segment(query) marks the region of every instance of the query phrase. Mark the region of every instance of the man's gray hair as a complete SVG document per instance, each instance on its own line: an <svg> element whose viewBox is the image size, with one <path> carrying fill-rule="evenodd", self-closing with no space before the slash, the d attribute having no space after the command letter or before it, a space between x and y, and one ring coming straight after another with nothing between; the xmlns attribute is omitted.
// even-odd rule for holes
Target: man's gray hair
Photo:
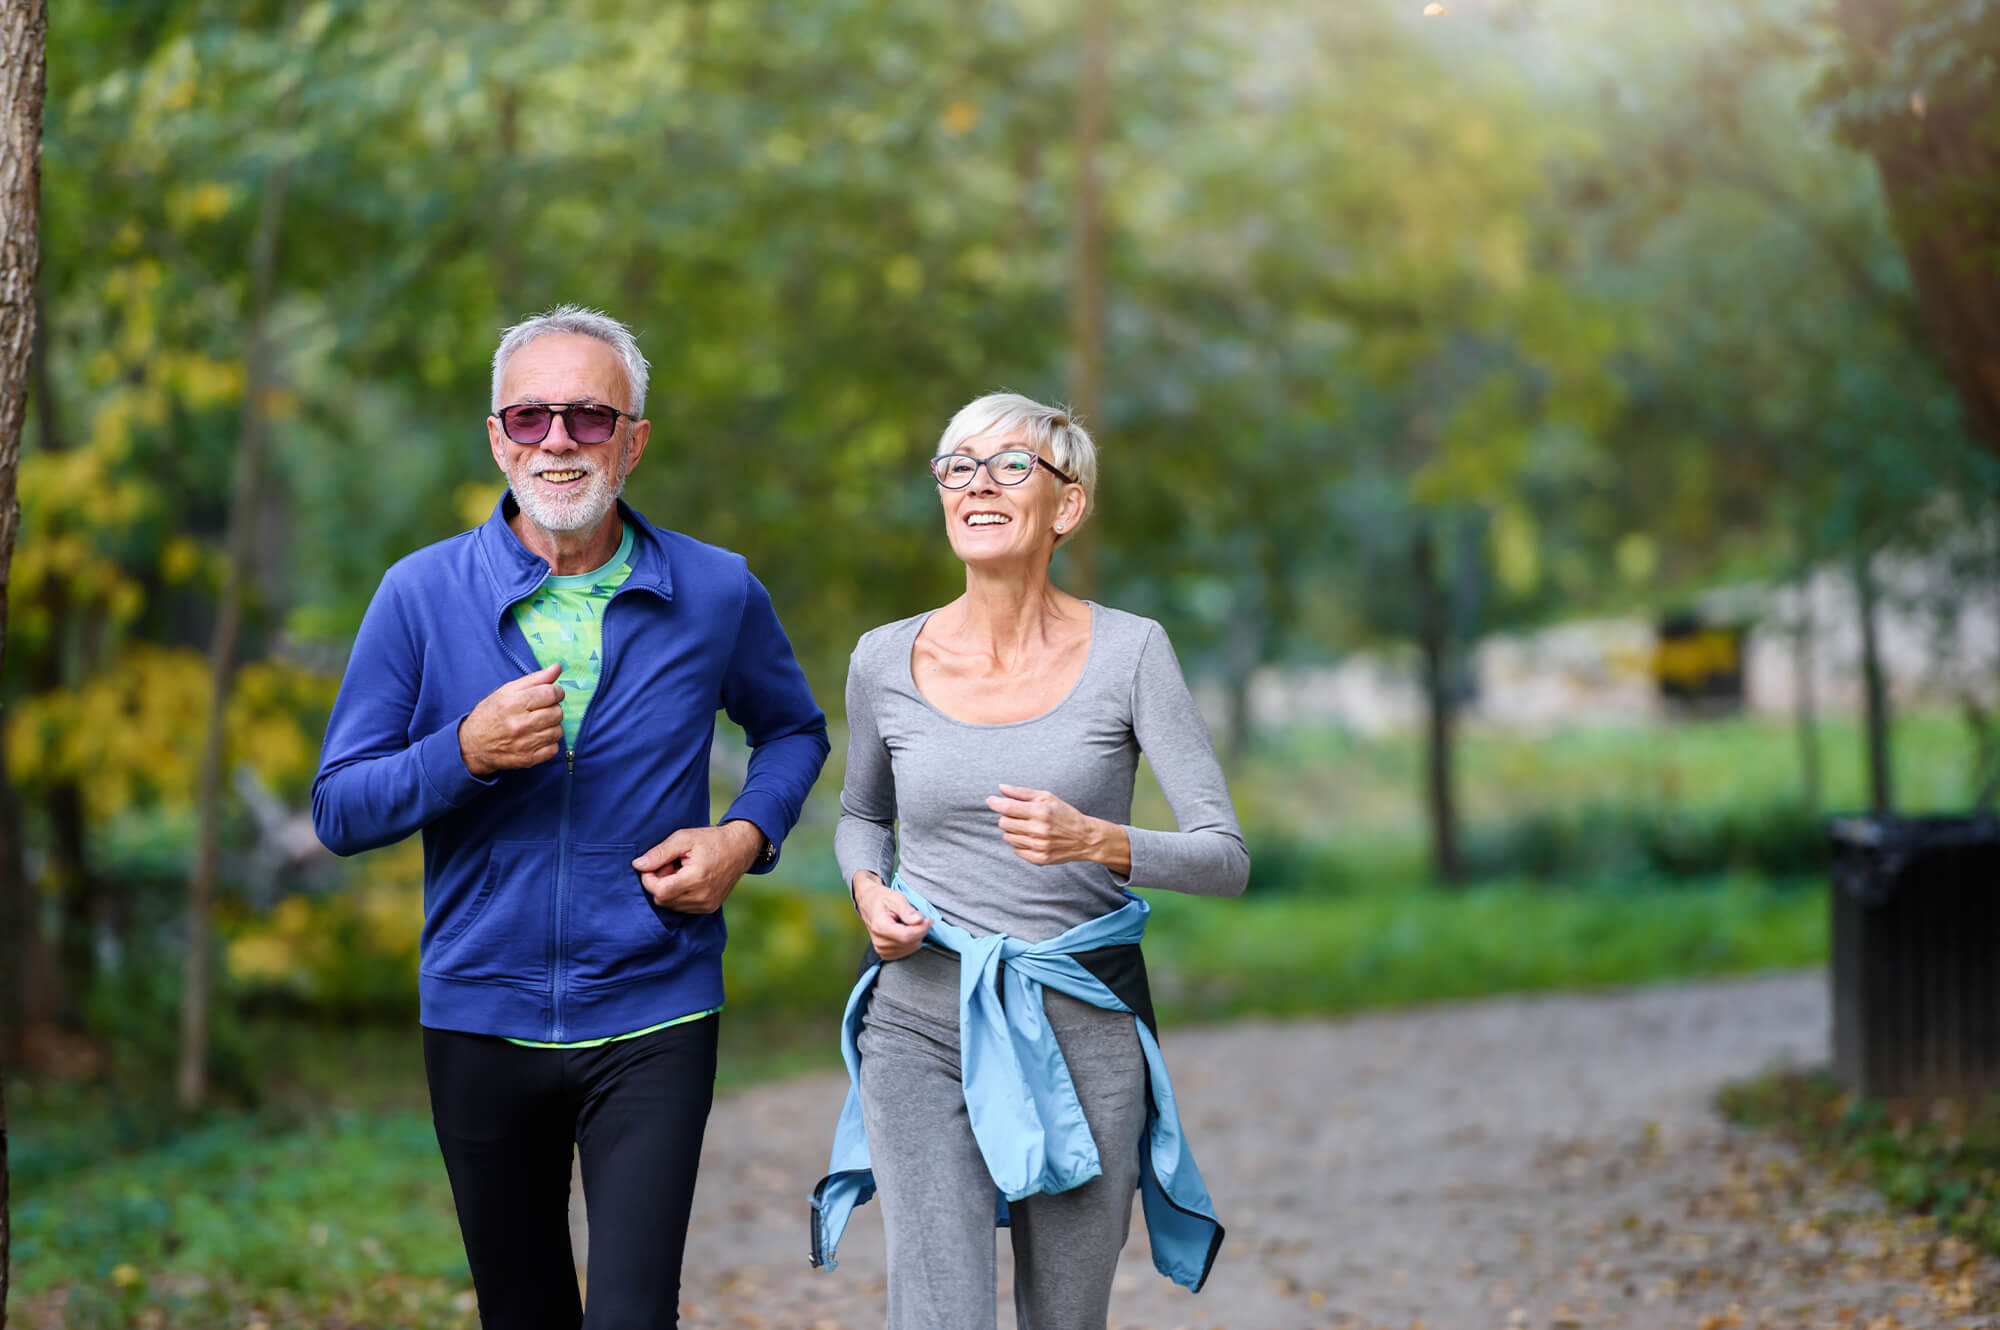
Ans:
<svg viewBox="0 0 2000 1330"><path fill-rule="evenodd" d="M492 361L492 410L501 408L502 383L506 365L517 350L540 337L558 334L590 336L611 346L626 370L631 400L622 407L636 416L643 416L648 383L649 364L637 345L635 336L626 325L600 311L573 304L562 304L505 329Z"/></svg>
<svg viewBox="0 0 2000 1330"><path fill-rule="evenodd" d="M996 392L974 399L955 414L943 432L936 452L940 455L955 452L968 441L985 436L1012 441L1018 439L1045 455L1057 468L1075 479L1085 493L1084 515L1058 539L1058 545L1094 514L1098 466L1095 443L1067 407L1046 405L1014 392Z"/></svg>

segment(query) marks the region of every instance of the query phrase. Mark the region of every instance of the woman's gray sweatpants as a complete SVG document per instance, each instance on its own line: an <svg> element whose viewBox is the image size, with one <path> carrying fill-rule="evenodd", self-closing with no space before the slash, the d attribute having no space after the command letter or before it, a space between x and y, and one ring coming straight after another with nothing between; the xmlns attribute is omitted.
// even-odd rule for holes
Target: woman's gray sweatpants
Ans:
<svg viewBox="0 0 2000 1330"><path fill-rule="evenodd" d="M995 1188L972 1135L960 1079L957 956L929 947L881 969L858 1041L861 1058L859 1088L886 1238L888 1330L988 1330L996 1324ZM1105 1330L1115 1264L1128 1235L1146 1117L1144 1060L1131 1014L1100 1009L1053 990L1045 990L1045 1011L1068 1065L1101 1158L1103 1175L1065 1193L1033 1195L1010 1205L1010 1235L1015 1258L1015 1303L1020 1330Z"/></svg>

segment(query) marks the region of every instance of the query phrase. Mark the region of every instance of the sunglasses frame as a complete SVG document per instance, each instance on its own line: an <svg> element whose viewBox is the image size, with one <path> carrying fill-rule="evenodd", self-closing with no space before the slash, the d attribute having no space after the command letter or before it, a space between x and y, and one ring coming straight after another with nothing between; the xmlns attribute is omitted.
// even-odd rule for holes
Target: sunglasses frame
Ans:
<svg viewBox="0 0 2000 1330"><path fill-rule="evenodd" d="M489 414L500 422L503 437L520 446L538 446L546 440L557 416L564 416L565 433L580 446L595 446L609 442L616 437L619 419L637 421L640 417L600 402L589 401L547 402L521 401L504 406ZM612 412L614 418L611 431L604 439L591 441L578 440L570 430L567 414L572 408L587 408ZM517 438L509 431L506 413L521 407L537 407L551 412L549 422L541 434L531 441Z"/></svg>
<svg viewBox="0 0 2000 1330"><path fill-rule="evenodd" d="M1024 483L1034 474L1034 467L1016 481L1004 481L994 472L989 464L1001 457L1016 453L1028 455L1040 466L1045 468L1066 484L1079 483L1032 449L1022 448L1009 448L985 458L973 458L968 454L959 453L941 454L930 459L926 464L939 488L955 491L970 487L980 467L986 467L988 475L996 486L1011 488ZM954 486L947 484L938 471L938 463L961 458L975 462L974 470L963 485Z"/></svg>

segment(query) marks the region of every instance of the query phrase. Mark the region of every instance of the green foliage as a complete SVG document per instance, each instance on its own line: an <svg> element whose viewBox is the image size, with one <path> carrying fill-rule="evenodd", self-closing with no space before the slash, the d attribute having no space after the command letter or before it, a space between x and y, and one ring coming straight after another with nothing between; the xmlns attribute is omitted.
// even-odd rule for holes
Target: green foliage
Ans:
<svg viewBox="0 0 2000 1330"><path fill-rule="evenodd" d="M1949 1100L1926 1103L1872 1101L1843 1091L1826 1071L1774 1071L1726 1088L1719 1097L1722 1110L1737 1121L1782 1135L1837 1175L1875 1187L1896 1209L1933 1216L1946 1231L2000 1256L2000 1096L1977 1103Z"/></svg>
<svg viewBox="0 0 2000 1330"><path fill-rule="evenodd" d="M1568 827L1582 819L1578 810L1610 806L1637 825L1647 822L1720 830L1733 822L1770 820L1771 845L1787 841L1785 808L1796 805L1799 780L1795 736L1789 722L1769 717L1742 715L1688 724L1579 726L1546 735L1473 727L1461 739L1467 821L1481 837L1508 838L1510 828ZM1232 795L1252 845L1271 844L1281 860L1327 856L1326 879L1336 883L1397 885L1421 877L1423 830L1417 799L1423 753L1417 735L1367 740L1329 728L1299 725L1258 744L1232 779ZM1929 707L1907 711L1897 719L1895 782L1907 812L1945 812L1964 808L1973 794L1977 744L1959 715ZM1857 717L1833 715L1820 722L1825 805L1832 811L1866 806L1864 739ZM1134 798L1136 825L1170 826L1171 811L1150 777L1144 777Z"/></svg>
<svg viewBox="0 0 2000 1330"><path fill-rule="evenodd" d="M725 995L732 1021L739 1016L750 1020L796 1018L838 1012L855 979L867 939L834 871L825 882L801 890L780 880L746 878L725 907L731 936L725 954Z"/></svg>
<svg viewBox="0 0 2000 1330"><path fill-rule="evenodd" d="M1739 805L1718 809L1679 809L1656 804L1604 802L1533 812L1514 821L1472 832L1467 849L1468 870L1475 876L1520 876L1536 880L1613 882L1629 878L1679 880L1739 871L1766 878L1795 878L1820 872L1828 860L1823 817L1794 803Z"/></svg>
<svg viewBox="0 0 2000 1330"><path fill-rule="evenodd" d="M1157 894L1146 946L1155 996L1165 1020L1217 1020L1249 1015L1297 1016L1515 993L1623 986L1669 979L1798 967L1821 962L1826 948L1825 904L1819 893L1787 891L1741 876L1697 885L1633 882L1614 890L1567 891L1516 880L1487 884L1447 897L1418 885L1332 897L1251 897L1228 903Z"/></svg>
<svg viewBox="0 0 2000 1330"><path fill-rule="evenodd" d="M265 1132L249 1119L222 1119L134 1159L112 1158L63 1177L53 1189L24 1187L16 1199L14 1245L21 1296L66 1286L65 1325L122 1327L143 1324L196 1325L234 1322L250 1304L268 1307L274 1324L318 1324L327 1315L349 1323L391 1326L476 1325L476 1316L460 1295L470 1284L428 1115L402 1112L331 1119L296 1129Z"/></svg>
<svg viewBox="0 0 2000 1330"><path fill-rule="evenodd" d="M291 895L263 914L238 909L225 922L227 973L240 997L251 1001L276 998L327 1017L350 1019L414 1014L419 941L424 916L421 843L414 839L362 858L341 889L319 896Z"/></svg>

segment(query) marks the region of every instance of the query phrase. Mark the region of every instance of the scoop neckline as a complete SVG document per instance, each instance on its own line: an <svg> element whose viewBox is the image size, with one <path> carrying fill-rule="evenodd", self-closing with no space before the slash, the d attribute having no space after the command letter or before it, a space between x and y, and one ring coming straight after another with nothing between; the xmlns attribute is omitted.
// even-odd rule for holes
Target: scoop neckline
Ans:
<svg viewBox="0 0 2000 1330"><path fill-rule="evenodd" d="M1100 628L1099 606L1086 598L1083 602L1090 610L1090 633L1085 662L1076 679L1062 697L1041 713L1018 720L987 723L964 720L947 713L926 695L914 677L913 659L915 642L928 622L939 610L928 611L917 619L916 626L902 655L905 679L920 702L936 716L954 725L973 730L1001 730L1033 724L1055 715L1075 696L1090 673L1095 660Z"/></svg>

